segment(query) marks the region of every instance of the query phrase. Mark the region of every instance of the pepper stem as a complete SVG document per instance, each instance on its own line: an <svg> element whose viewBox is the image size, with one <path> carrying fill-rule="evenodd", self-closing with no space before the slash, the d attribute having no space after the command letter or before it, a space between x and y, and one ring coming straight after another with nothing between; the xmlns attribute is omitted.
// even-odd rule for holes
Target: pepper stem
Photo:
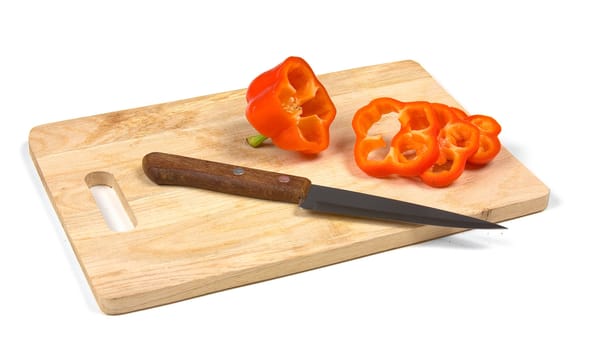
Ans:
<svg viewBox="0 0 590 350"><path fill-rule="evenodd" d="M260 146L267 138L267 137L261 134L257 134L259 135L255 135L247 137L246 139L249 145L255 148Z"/></svg>

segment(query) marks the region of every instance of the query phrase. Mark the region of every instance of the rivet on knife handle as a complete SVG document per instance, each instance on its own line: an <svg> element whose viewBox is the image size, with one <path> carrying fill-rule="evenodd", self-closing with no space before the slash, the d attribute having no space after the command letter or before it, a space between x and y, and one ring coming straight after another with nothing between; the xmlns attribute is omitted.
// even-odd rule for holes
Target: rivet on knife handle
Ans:
<svg viewBox="0 0 590 350"><path fill-rule="evenodd" d="M174 185L194 187L226 193L263 199L294 203L298 204L308 193L311 183L307 178L250 168L221 163L176 155L157 152L153 152L146 155L143 159L142 165L145 173L154 183L161 185Z"/></svg>

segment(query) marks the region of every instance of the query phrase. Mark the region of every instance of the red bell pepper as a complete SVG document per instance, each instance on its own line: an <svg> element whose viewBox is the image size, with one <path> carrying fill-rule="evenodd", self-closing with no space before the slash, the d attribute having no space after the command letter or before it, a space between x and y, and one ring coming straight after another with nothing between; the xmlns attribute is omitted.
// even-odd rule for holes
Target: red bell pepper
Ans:
<svg viewBox="0 0 590 350"><path fill-rule="evenodd" d="M336 115L336 108L325 88L316 76L307 62L298 57L288 57L285 61L260 75L252 81L247 90L246 97L248 104L246 111L246 116L251 125L261 134L249 139L249 143L255 147L267 138L271 138L273 143L279 148L313 154L319 153L329 146L329 128Z"/></svg>

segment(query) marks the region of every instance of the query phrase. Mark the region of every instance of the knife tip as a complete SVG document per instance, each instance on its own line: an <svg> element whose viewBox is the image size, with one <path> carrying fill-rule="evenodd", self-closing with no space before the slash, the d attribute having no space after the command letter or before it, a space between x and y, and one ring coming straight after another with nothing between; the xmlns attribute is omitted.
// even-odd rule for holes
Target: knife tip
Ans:
<svg viewBox="0 0 590 350"><path fill-rule="evenodd" d="M500 225L496 223L490 223L492 224L490 228L495 229L507 229L507 227Z"/></svg>

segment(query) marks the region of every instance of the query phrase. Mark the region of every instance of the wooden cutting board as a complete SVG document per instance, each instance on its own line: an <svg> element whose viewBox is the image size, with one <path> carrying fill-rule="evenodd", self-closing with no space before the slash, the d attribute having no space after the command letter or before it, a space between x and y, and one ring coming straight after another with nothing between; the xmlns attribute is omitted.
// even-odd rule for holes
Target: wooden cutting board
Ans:
<svg viewBox="0 0 590 350"><path fill-rule="evenodd" d="M230 288L294 273L455 233L462 229L379 222L310 213L294 205L246 198L197 189L155 185L142 173L142 156L154 150L308 177L313 183L359 191L433 206L497 222L541 211L548 203L549 189L505 149L487 167L467 170L455 184L445 189L433 189L413 179L400 178L380 179L368 177L356 167L351 153L355 137L350 123L354 112L373 98L387 96L403 100L426 100L461 106L415 61L401 61L326 74L319 77L333 97L338 113L332 128L330 148L315 158L278 149L270 143L258 149L249 148L244 139L255 132L244 117L245 89L37 126L31 130L29 138L30 154L101 310L108 314L118 314L156 306ZM106 224L88 187L97 184L108 184L117 190L136 226L127 232L113 232ZM504 116L493 116L501 122Z"/></svg>

